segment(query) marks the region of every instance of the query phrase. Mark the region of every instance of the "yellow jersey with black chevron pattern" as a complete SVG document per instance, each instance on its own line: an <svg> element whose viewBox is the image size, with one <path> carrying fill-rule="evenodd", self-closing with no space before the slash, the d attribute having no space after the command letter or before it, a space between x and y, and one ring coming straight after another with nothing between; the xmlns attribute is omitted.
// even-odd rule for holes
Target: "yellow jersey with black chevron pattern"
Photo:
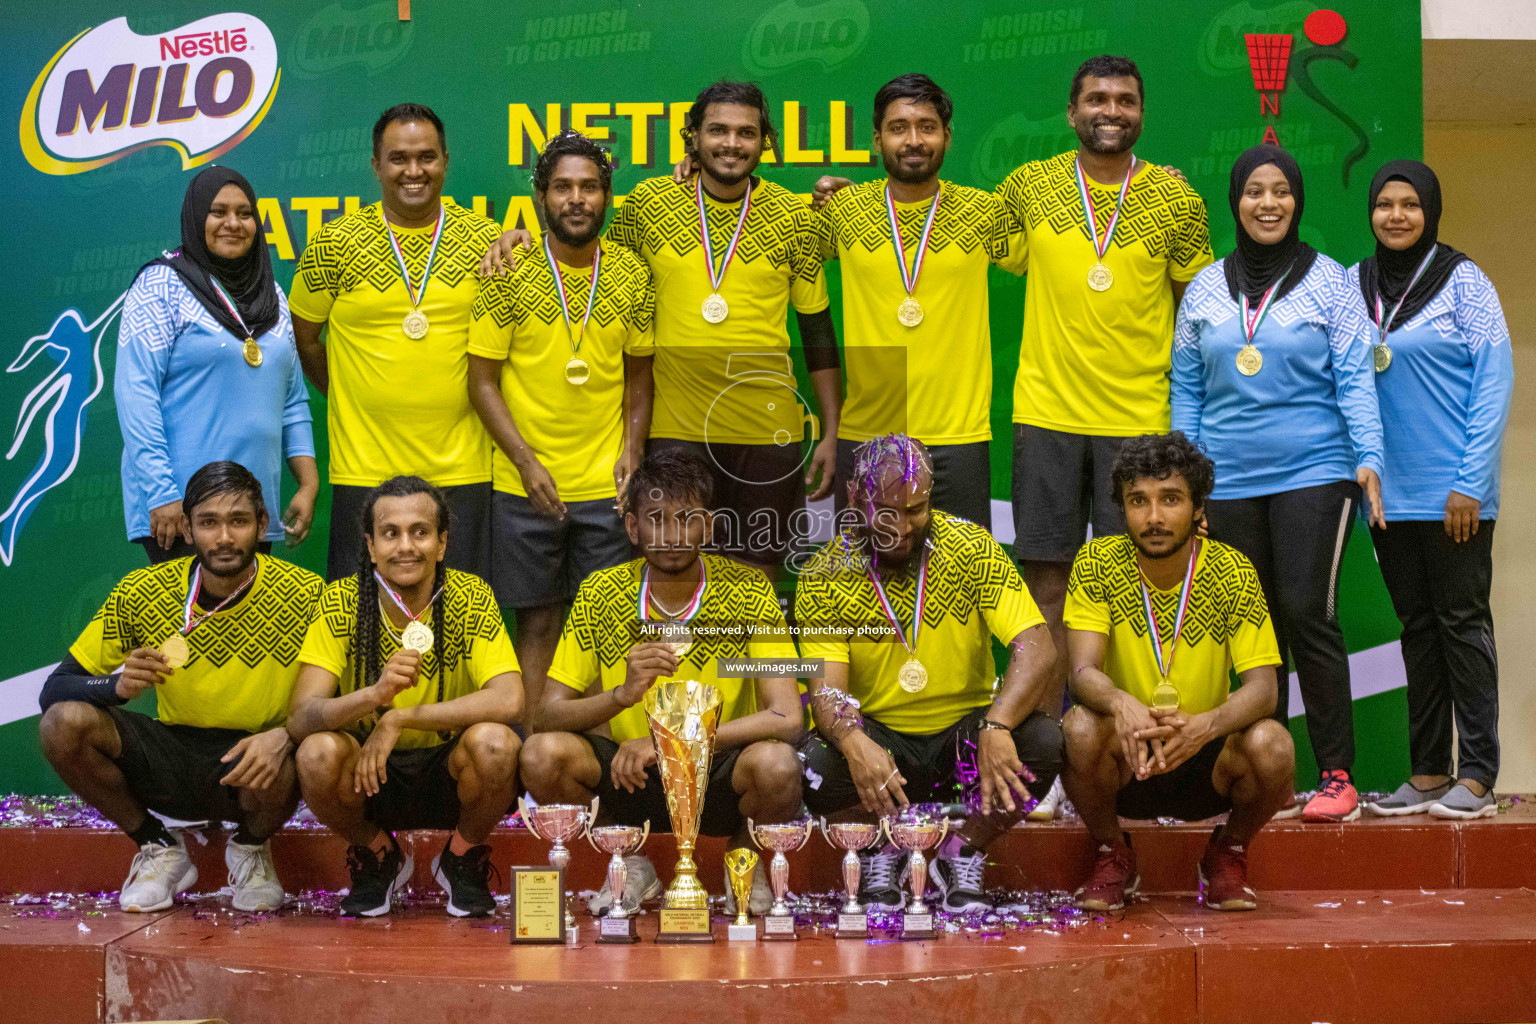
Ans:
<svg viewBox="0 0 1536 1024"><path fill-rule="evenodd" d="M1170 419L1168 376L1176 305L1169 282L1188 282L1212 260L1205 204L1199 194L1159 166L1143 163L1135 170L1116 231L1103 260L1113 273L1113 284L1102 293L1089 288L1088 273L1098 259L1077 189L1074 151L1018 167L999 187L996 194L1024 230L1030 254L1021 352L1014 391L1014 421L1070 433L1114 436L1168 431ZM1119 196L1119 185L1102 185L1088 178L1101 239Z"/></svg>
<svg viewBox="0 0 1536 1024"><path fill-rule="evenodd" d="M840 261L843 292L844 357L847 394L839 423L838 438L861 441L892 432L904 432L932 446L989 441L992 365L988 289L989 265L994 263L1013 273L1023 273L1028 258L1024 237L993 194L945 182L914 297L921 303L925 318L914 328L899 323L895 313L907 294L896 260L885 197L885 178L840 189L818 215L822 256ZM912 265L932 200L895 204L909 269Z"/></svg>
<svg viewBox="0 0 1536 1024"><path fill-rule="evenodd" d="M159 720L168 724L259 732L284 723L298 671L300 646L324 583L317 575L293 564L258 554L256 578L249 590L232 605L208 618L186 638L190 654L187 665L170 673L155 689ZM133 571L119 583L71 647L70 654L93 676L118 671L133 650L155 647L182 628L193 558L182 558ZM194 618L220 603L205 597L206 609L194 608Z"/></svg>
<svg viewBox="0 0 1536 1024"><path fill-rule="evenodd" d="M755 681L717 676L719 658L796 658L796 653L773 588L762 573L720 556L702 553L707 581L703 603L690 625L695 642L682 659L677 677L703 682L722 691L722 723L759 711ZM549 679L583 693L598 683L602 691L614 689L625 681L629 649L641 641L638 613L638 597L644 558L595 572L582 583L564 627L548 674ZM620 742L649 735L643 707L638 705L620 711L608 723L612 738Z"/></svg>
<svg viewBox="0 0 1536 1024"><path fill-rule="evenodd" d="M444 199L445 224L420 307L430 321L427 335L419 341L405 336L401 325L411 306L379 202L325 224L304 251L294 277L289 302L295 316L327 325L329 473L332 484L371 487L394 475L414 473L441 487L489 481L491 474L489 440L468 399L466 350L471 307L479 290L478 262L500 231L495 223ZM418 229L393 228L414 283L420 282L436 225Z"/></svg>
<svg viewBox="0 0 1536 1024"><path fill-rule="evenodd" d="M646 263L625 246L605 245L596 293L585 332L580 329L592 283L592 268L558 267L569 303L573 330L568 330L543 246L522 260L511 274L486 280L472 309L468 349L471 355L503 361L499 388L518 429L554 480L563 501L610 499L617 493L612 469L623 447L624 355L652 356L654 296ZM527 497L521 476L505 453L493 442L493 485L497 491ZM580 386L568 382L564 368L573 356L572 333L580 333L579 357L588 365L589 379Z"/></svg>
<svg viewBox="0 0 1536 1024"><path fill-rule="evenodd" d="M991 639L1007 644L1025 630L1045 622L1010 557L984 528L967 520L934 511L930 527L925 606L914 652L929 673L926 688L912 695L898 684L898 669L912 655L893 634L866 570L867 562L850 533L827 542L802 570L797 589L796 612L802 657L847 663L850 694L860 701L863 714L898 732L927 735L947 729L971 710L991 702L996 674ZM908 640L916 597L916 577L881 580Z"/></svg>
<svg viewBox="0 0 1536 1024"><path fill-rule="evenodd" d="M693 184L680 185L667 176L643 180L617 209L606 237L641 254L651 269L656 295L653 437L746 444L781 444L802 439L806 412L795 388L786 320L789 304L805 314L822 311L829 303L812 212L803 200L774 183L754 178L751 206L737 250L725 274L720 293L729 305L729 316L717 325L703 320L701 306L712 290L705 264ZM705 204L717 269L727 250L741 210L741 203L720 203L706 195Z"/></svg>
<svg viewBox="0 0 1536 1024"><path fill-rule="evenodd" d="M490 587L478 577L449 568L444 593L444 623L440 628L430 608L421 620L435 631L442 630L444 672L442 701L450 701L477 691L497 676L521 670ZM358 600L357 576L348 576L325 585L298 657L301 662L318 666L337 676L339 693L351 692L355 686L354 638ZM440 666L434 649L423 652L417 683L394 698L396 708L438 703ZM400 649L400 633L381 611L379 662L381 666ZM430 747L445 742L436 731L404 730L397 744L398 749ZM370 733L374 720L368 717L348 730L361 740Z"/></svg>
<svg viewBox="0 0 1536 1024"><path fill-rule="evenodd" d="M1178 642L1171 681L1179 689L1181 710L1196 715L1220 706L1230 693L1229 669L1240 673L1254 667L1280 664L1277 642L1257 574L1249 560L1234 548L1216 541L1204 540L1198 556L1186 618ZM1064 615L1066 628L1106 634L1109 638L1103 671L1122 689L1149 706L1160 676L1146 621L1133 542L1124 534L1095 539L1080 549L1071 571ZM1183 583L1167 591L1148 586L1161 632L1171 634ZM1165 660L1172 649L1165 638L1163 648Z"/></svg>

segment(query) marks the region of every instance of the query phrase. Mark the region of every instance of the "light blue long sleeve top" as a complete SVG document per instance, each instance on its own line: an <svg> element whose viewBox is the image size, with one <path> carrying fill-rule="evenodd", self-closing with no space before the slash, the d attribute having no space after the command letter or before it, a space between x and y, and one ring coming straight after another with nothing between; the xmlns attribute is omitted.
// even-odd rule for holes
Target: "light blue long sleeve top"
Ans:
<svg viewBox="0 0 1536 1024"><path fill-rule="evenodd" d="M1495 288L1480 268L1470 261L1456 265L1442 290L1401 327L1387 335L1393 358L1387 370L1376 375L1376 387L1385 437L1384 508L1388 520L1441 520L1451 490L1480 501L1480 518L1498 517L1502 444L1512 398L1514 374L1511 338ZM1348 270L1348 286L1359 292L1359 265Z"/></svg>
<svg viewBox="0 0 1536 1024"><path fill-rule="evenodd" d="M1371 327L1358 287L1350 288L1346 269L1321 253L1301 283L1272 304L1253 341L1263 356L1262 370L1250 377L1239 372L1235 357L1246 342L1239 303L1228 294L1223 259L1201 271L1186 290L1176 321L1171 370L1172 427L1205 444L1217 470L1213 499L1229 499L1261 496L1356 478L1357 467L1383 472L1383 433L1373 377Z"/></svg>
<svg viewBox="0 0 1536 1024"><path fill-rule="evenodd" d="M126 527L129 540L150 535L150 509L181 499L188 480L200 467L214 461L232 460L248 468L260 481L270 520L265 539L275 541L284 538L280 507L281 472L285 458L315 454L308 398L284 292L278 287L279 322L256 340L264 357L260 367L250 367L242 356L242 341L224 329L171 268L158 264L145 269L134 282L123 304L114 377L114 393L124 446L121 469Z"/></svg>

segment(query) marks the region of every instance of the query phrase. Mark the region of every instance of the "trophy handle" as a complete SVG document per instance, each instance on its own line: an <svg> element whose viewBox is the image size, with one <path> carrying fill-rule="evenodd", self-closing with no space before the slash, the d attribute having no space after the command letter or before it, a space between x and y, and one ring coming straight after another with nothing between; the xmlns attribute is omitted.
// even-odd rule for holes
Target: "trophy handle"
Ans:
<svg viewBox="0 0 1536 1024"><path fill-rule="evenodd" d="M805 846L814 830L814 821L807 819L801 841L795 848L795 852L800 851Z"/></svg>
<svg viewBox="0 0 1536 1024"><path fill-rule="evenodd" d="M832 843L828 830L828 824L826 816L824 815L819 818L819 828L826 841L835 848L835 844Z"/></svg>
<svg viewBox="0 0 1536 1024"><path fill-rule="evenodd" d="M938 841L933 848L937 849L938 846L942 845L948 833L950 824L950 819L946 817L942 821L941 829Z"/></svg>
<svg viewBox="0 0 1536 1024"><path fill-rule="evenodd" d="M755 846L766 853L766 849L757 838L755 832L755 828L752 818L747 817L748 834Z"/></svg>
<svg viewBox="0 0 1536 1024"><path fill-rule="evenodd" d="M895 845L890 826L888 817L883 817L879 819L879 827L878 834L884 836L886 843L891 845Z"/></svg>
<svg viewBox="0 0 1536 1024"><path fill-rule="evenodd" d="M534 824L531 816L529 813L524 797L519 796L517 802L520 815L526 828L536 837L542 839L547 838L540 834Z"/></svg>
<svg viewBox="0 0 1536 1024"><path fill-rule="evenodd" d="M650 830L651 822L647 819L643 826L641 839L633 852L637 854L644 845L648 837Z"/></svg>

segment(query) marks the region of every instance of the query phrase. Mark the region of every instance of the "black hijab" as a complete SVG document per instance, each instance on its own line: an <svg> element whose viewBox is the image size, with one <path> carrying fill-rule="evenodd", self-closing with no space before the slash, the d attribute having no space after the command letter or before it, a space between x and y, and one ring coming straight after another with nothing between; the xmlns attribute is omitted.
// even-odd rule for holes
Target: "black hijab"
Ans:
<svg viewBox="0 0 1536 1024"><path fill-rule="evenodd" d="M1438 178L1428 166L1418 161L1405 159L1388 162L1377 172L1370 185L1368 200L1368 219L1373 211L1380 193L1388 182L1396 180L1406 182L1417 192L1424 219L1423 231L1413 245L1404 250L1393 250L1376 239L1375 255L1361 262L1359 269L1361 291L1368 309L1374 317L1376 300L1379 295L1385 307L1383 314L1389 314L1393 305L1402 297L1419 265L1432 248L1436 255L1393 319L1389 330L1396 330L1407 322L1435 297L1448 281L1455 267L1470 258L1459 251L1438 241L1438 228L1442 210L1442 202Z"/></svg>
<svg viewBox="0 0 1536 1024"><path fill-rule="evenodd" d="M1304 188L1299 166L1290 154L1277 146L1258 145L1240 154L1232 168L1229 186L1229 203L1236 225L1236 249L1224 262L1225 278L1233 301L1246 294L1252 304L1259 302L1265 292L1284 272L1285 278L1276 291L1272 301L1278 301L1305 278L1317 256L1316 249L1298 239L1304 207ZM1295 203L1286 235L1276 244L1262 244L1253 239L1243 227L1239 214L1239 203L1249 177L1258 168L1266 164L1274 164L1288 181Z"/></svg>
<svg viewBox="0 0 1536 1024"><path fill-rule="evenodd" d="M179 249L150 261L146 266L165 265L176 271L197 299L226 330L243 340L247 333L221 300L210 278L216 277L234 302L252 337L259 337L277 324L279 317L278 299L268 249L262 237L259 221L251 246L243 256L230 260L209 252L206 242L206 221L215 197L228 184L236 184L245 194L254 212L257 200L249 181L231 168L214 165L199 173L188 186L181 209L181 243Z"/></svg>

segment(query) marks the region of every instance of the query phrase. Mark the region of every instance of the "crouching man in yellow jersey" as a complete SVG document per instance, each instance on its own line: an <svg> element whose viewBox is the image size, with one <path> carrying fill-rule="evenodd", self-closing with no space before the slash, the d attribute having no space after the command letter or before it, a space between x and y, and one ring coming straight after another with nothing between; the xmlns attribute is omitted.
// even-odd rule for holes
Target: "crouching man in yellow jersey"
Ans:
<svg viewBox="0 0 1536 1024"><path fill-rule="evenodd" d="M123 911L164 910L198 879L179 829L169 828L157 814L181 822L230 821L238 824L225 849L235 908L246 911L277 909L284 899L267 840L292 815L297 801L292 744L282 725L298 669L298 650L323 583L315 574L256 552L268 525L260 482L248 469L227 460L203 466L188 481L182 504L197 557L176 559L135 571L118 583L40 693L42 750L65 784L127 833L140 848L119 898ZM158 703L155 718L122 706L152 690Z"/></svg>
<svg viewBox="0 0 1536 1024"><path fill-rule="evenodd" d="M299 746L296 763L305 800L318 820L349 841L350 892L339 908L344 916L377 916L390 911L392 898L410 878L414 865L391 834L398 829L454 830L432 866L433 877L448 895L447 911L454 916L487 916L496 908L488 883L490 849L484 840L513 801L519 741L511 726L522 715L523 693L518 664L491 590L480 578L444 566L452 516L444 493L418 477L396 477L375 488L362 503L361 529L366 546L355 573L327 585L299 656L303 665L287 727Z"/></svg>
<svg viewBox="0 0 1536 1024"><path fill-rule="evenodd" d="M1068 761L1064 785L1097 848L1092 876L1075 894L1079 907L1098 911L1119 909L1139 884L1135 855L1117 817L1200 820L1230 811L1227 821L1215 828L1198 870L1203 903L1219 911L1253 909L1257 903L1246 877L1246 845L1291 796L1295 752L1286 727L1269 717L1276 704L1277 643L1256 571L1239 551L1196 534L1214 483L1214 465L1182 432L1129 439L1120 447L1110 474L1115 497L1124 509L1128 533L1094 539L1077 553L1064 606L1076 704L1063 719ZM1242 686L1229 694L1229 671L1236 671Z"/></svg>

